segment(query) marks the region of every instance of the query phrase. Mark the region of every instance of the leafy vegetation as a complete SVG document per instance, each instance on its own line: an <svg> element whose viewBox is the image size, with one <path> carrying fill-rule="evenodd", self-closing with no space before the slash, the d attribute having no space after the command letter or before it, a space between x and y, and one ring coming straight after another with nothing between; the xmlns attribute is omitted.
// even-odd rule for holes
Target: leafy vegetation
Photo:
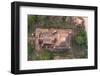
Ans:
<svg viewBox="0 0 100 76"><path fill-rule="evenodd" d="M32 55L32 60L49 60L54 58L54 57L53 53L48 50L49 49L44 49L44 51L43 49L41 53L36 53Z"/></svg>
<svg viewBox="0 0 100 76"><path fill-rule="evenodd" d="M32 45L28 43L28 60L32 60L32 56L33 50Z"/></svg>
<svg viewBox="0 0 100 76"><path fill-rule="evenodd" d="M35 16L33 16L29 15L28 18L28 32L33 32L33 31L35 27L34 25L35 25L37 17Z"/></svg>
<svg viewBox="0 0 100 76"><path fill-rule="evenodd" d="M85 31L83 30L81 30L75 37L75 41L79 46L83 47L87 47L87 36Z"/></svg>
<svg viewBox="0 0 100 76"><path fill-rule="evenodd" d="M53 56L54 58L52 51L51 53L48 49L44 49L44 50L38 57L37 55L38 60L48 60L53 59Z"/></svg>
<svg viewBox="0 0 100 76"><path fill-rule="evenodd" d="M28 28L29 32L32 32L36 27L45 28L43 27L48 28L58 28L62 29L60 28L65 29L72 28L73 26L68 24L65 19L67 19L67 17L65 16L60 16L62 17L58 16L60 17L52 16L53 17L49 16L41 16L33 15L29 15L28 18ZM59 19L58 20L58 18L59 18Z"/></svg>

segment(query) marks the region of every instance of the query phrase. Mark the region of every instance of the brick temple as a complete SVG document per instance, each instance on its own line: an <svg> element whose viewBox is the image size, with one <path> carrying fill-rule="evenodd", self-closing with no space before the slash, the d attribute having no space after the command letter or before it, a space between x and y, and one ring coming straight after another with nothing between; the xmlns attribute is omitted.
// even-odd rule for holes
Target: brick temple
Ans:
<svg viewBox="0 0 100 76"><path fill-rule="evenodd" d="M70 29L52 29L54 28L50 29L38 28L36 28L35 35L35 49L37 50L41 50L43 48L49 49L51 51L55 51L62 50L71 49L71 44L72 30Z"/></svg>

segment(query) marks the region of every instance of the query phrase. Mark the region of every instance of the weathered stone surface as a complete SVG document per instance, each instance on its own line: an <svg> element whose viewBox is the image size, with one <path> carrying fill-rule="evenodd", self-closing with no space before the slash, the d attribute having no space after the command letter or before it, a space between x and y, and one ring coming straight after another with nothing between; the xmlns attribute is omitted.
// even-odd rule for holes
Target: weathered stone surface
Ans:
<svg viewBox="0 0 100 76"><path fill-rule="evenodd" d="M54 28L50 29L46 29L38 28L36 29L36 33L35 37L36 35L35 39L36 37L35 44L35 48L38 50L42 48L48 48L49 50L49 48L54 50L55 49L70 49L71 48L71 44L70 40L71 42L72 30L70 29L52 29Z"/></svg>

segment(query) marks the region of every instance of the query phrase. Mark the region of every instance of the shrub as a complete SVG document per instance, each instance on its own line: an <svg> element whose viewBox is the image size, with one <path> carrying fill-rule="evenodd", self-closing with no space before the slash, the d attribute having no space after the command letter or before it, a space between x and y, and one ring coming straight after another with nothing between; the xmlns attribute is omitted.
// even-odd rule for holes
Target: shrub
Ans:
<svg viewBox="0 0 100 76"><path fill-rule="evenodd" d="M32 60L32 56L33 50L32 45L28 43L28 60Z"/></svg>
<svg viewBox="0 0 100 76"><path fill-rule="evenodd" d="M85 30L81 30L75 37L75 42L82 47L87 47L87 36Z"/></svg>
<svg viewBox="0 0 100 76"><path fill-rule="evenodd" d="M28 32L34 31L33 30L35 26L34 24L35 24L37 17L38 16L34 16L30 15L28 17Z"/></svg>
<svg viewBox="0 0 100 76"><path fill-rule="evenodd" d="M48 60L53 59L54 56L53 53L48 50L49 49L44 49L44 51L36 57L36 60Z"/></svg>

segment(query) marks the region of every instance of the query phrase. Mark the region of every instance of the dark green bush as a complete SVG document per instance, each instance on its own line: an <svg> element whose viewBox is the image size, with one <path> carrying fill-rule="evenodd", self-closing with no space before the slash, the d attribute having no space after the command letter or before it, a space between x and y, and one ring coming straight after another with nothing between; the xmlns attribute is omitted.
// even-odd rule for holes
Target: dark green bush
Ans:
<svg viewBox="0 0 100 76"><path fill-rule="evenodd" d="M82 47L87 47L87 35L85 30L81 30L75 37L75 42Z"/></svg>
<svg viewBox="0 0 100 76"><path fill-rule="evenodd" d="M36 21L37 17L38 16L35 16L29 15L28 18L28 32L32 32L34 30L32 29L36 29L34 28L35 26Z"/></svg>
<svg viewBox="0 0 100 76"><path fill-rule="evenodd" d="M28 43L28 60L32 60L32 56L33 50L32 45Z"/></svg>
<svg viewBox="0 0 100 76"><path fill-rule="evenodd" d="M37 56L36 55L36 60L48 60L53 59L54 56L52 52L51 53L48 49L44 49L44 51L40 54Z"/></svg>

